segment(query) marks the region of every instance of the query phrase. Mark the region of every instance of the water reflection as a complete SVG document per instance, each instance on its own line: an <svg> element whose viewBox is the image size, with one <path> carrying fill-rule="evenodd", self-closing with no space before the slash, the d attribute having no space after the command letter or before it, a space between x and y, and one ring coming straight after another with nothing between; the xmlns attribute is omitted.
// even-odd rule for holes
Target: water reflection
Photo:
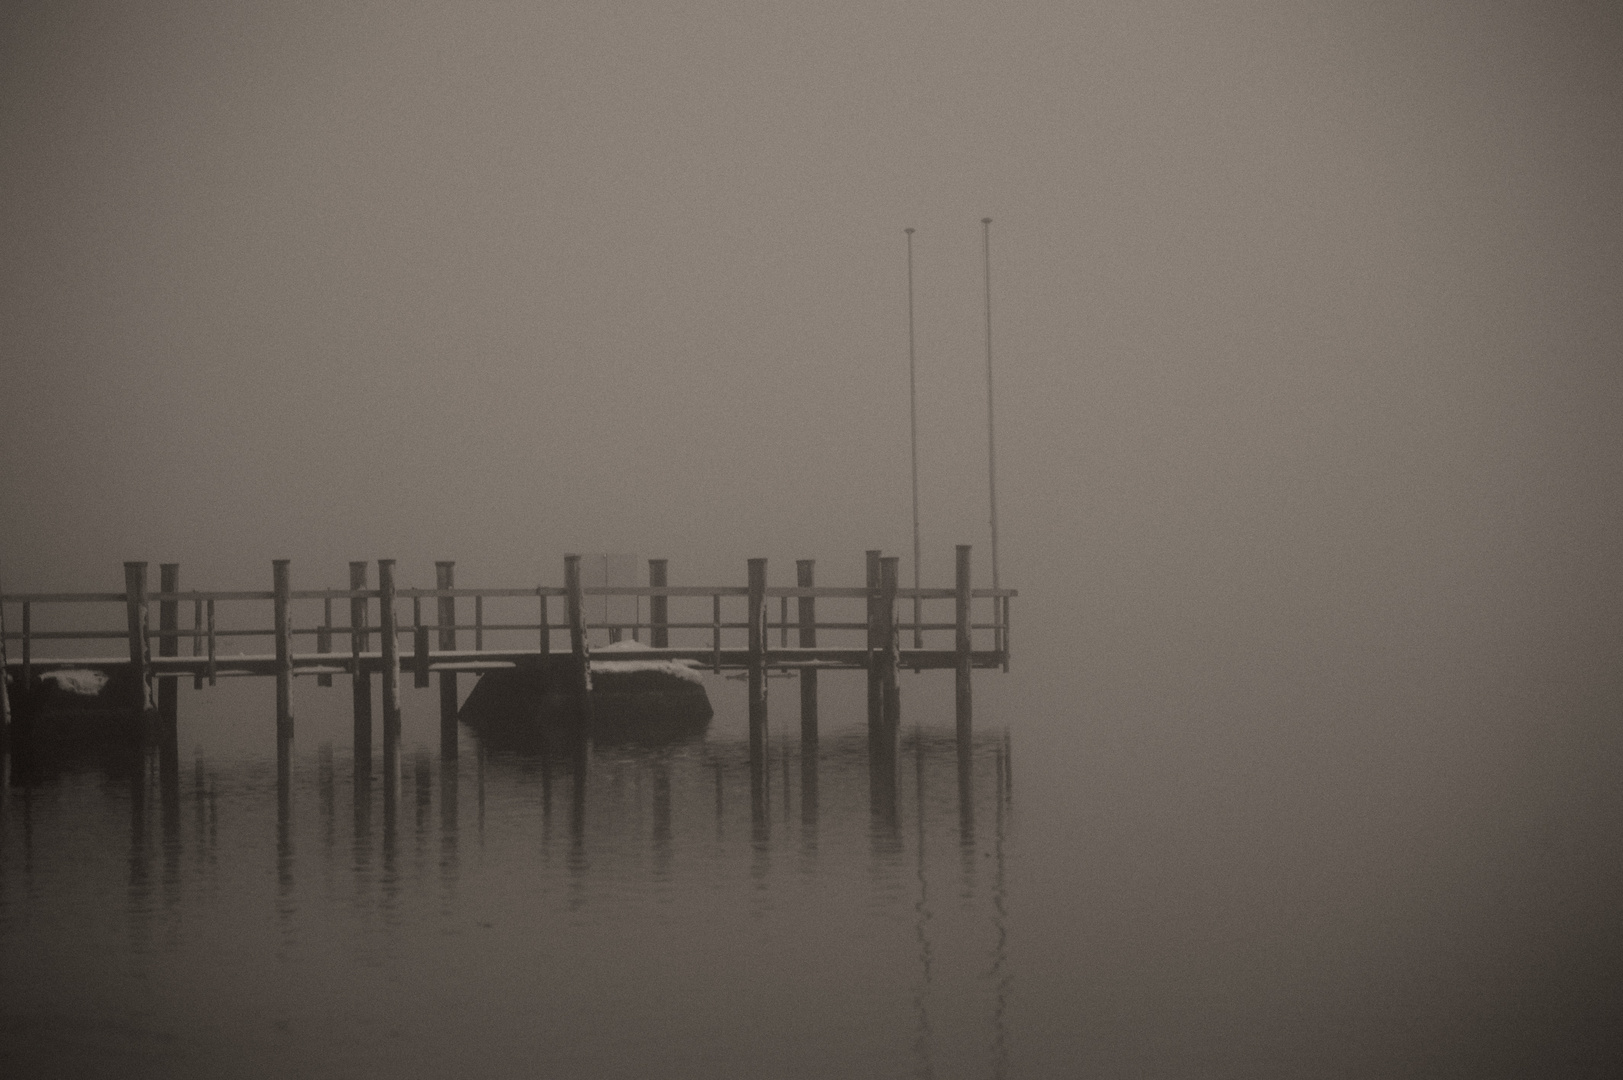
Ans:
<svg viewBox="0 0 1623 1080"><path fill-rule="evenodd" d="M16 946L20 913L58 902L89 903L63 867L93 876L122 863L117 947L131 976L204 979L211 943L264 933L264 957L255 968L253 945L240 946L250 980L336 965L328 986L370 986L360 970L412 970L439 946L482 949L490 972L505 971L499 957L545 948L550 966L582 970L640 940L653 958L668 944L694 989L691 1007L600 973L581 984L580 995L604 994L600 1008L695 1011L679 1024L711 1024L705 1000L737 984L794 985L818 953L841 952L872 968L856 976L868 1021L887 1025L900 1068L930 1077L972 1039L988 1075L1000 1075L1008 1056L1005 840L1010 802L1007 736L1000 731L960 741L951 731L893 725L792 738L716 736L666 746L486 745L465 731L460 755L448 759L415 744L387 747L375 772L330 742L271 760L213 757L198 749L184 775L174 746L127 747L67 762L4 763L10 784L0 792L0 945ZM818 998L830 1021L848 1022L847 989ZM750 929L714 921L713 908L737 901ZM436 1025L428 1015L390 1018L387 1026ZM942 926L941 896L962 902ZM978 893L977 874L993 876L990 894ZM261 1009L265 1003L247 992L240 1009ZM66 936L50 946L64 953L78 947ZM694 938L672 942L661 926Z"/></svg>

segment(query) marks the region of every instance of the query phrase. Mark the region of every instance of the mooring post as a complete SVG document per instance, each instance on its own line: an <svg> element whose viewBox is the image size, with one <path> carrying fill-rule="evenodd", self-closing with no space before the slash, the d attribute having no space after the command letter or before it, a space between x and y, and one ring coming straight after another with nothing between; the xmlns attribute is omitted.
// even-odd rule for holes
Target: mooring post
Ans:
<svg viewBox="0 0 1623 1080"><path fill-rule="evenodd" d="M429 664L429 638L428 627L423 622L421 608L421 596L413 596L413 661L414 689L424 689L430 685Z"/></svg>
<svg viewBox="0 0 1623 1080"><path fill-rule="evenodd" d="M867 591L865 610L867 631L866 650L868 713L871 726L882 713L883 705L883 694L878 659L876 655L878 638L877 617L881 551L877 549L865 551L865 587Z"/></svg>
<svg viewBox="0 0 1623 1080"><path fill-rule="evenodd" d="M3 586L0 586L0 750L9 749L12 719L11 700L11 693L7 677L9 659L6 643L6 628ZM0 761L0 798L4 797L3 789L9 777L9 760Z"/></svg>
<svg viewBox="0 0 1623 1080"><path fill-rule="evenodd" d="M355 775L371 777L372 713L371 679L363 661L363 653L369 650L369 634L367 630L367 599L363 594L367 588L367 562L352 560L349 564L351 666L352 678L353 749Z"/></svg>
<svg viewBox="0 0 1623 1080"><path fill-rule="evenodd" d="M585 624L580 555L565 555L566 608L570 634L572 690L577 697L581 720L589 724L591 713L591 684L589 650Z"/></svg>
<svg viewBox="0 0 1623 1080"><path fill-rule="evenodd" d="M748 562L748 706L752 759L758 750L764 752L767 717L766 663L767 638L765 593L766 585L767 560L763 558L750 558Z"/></svg>
<svg viewBox="0 0 1623 1080"><path fill-rule="evenodd" d="M669 648L668 613L668 597L663 595L650 596L649 610L650 632L650 645L655 648ZM668 559L650 559L648 563L649 585L653 587L667 587Z"/></svg>
<svg viewBox="0 0 1623 1080"><path fill-rule="evenodd" d="M896 616L896 607L899 578L899 557L892 556L881 558L880 601L878 611L879 663L886 723L895 724L899 719L899 690L897 680L899 661L899 639Z"/></svg>
<svg viewBox="0 0 1623 1080"><path fill-rule="evenodd" d="M201 657L203 652L203 602L202 598L195 598L193 606L193 629L191 654L194 660ZM193 690L201 690L203 685L203 673L198 669L194 668Z"/></svg>
<svg viewBox="0 0 1623 1080"><path fill-rule="evenodd" d="M458 681L455 671L440 671L439 676L441 743L441 760L455 759L457 755L457 733ZM443 651L454 651L457 646L455 596L442 595L437 598L438 647ZM454 590L454 561L436 561L436 588L443 593Z"/></svg>
<svg viewBox="0 0 1623 1080"><path fill-rule="evenodd" d="M385 765L388 766L391 746L397 749L400 730L400 662L398 644L398 628L395 610L396 589L394 577L395 559L379 559L379 577L380 631L382 671L382 701Z"/></svg>
<svg viewBox="0 0 1623 1080"><path fill-rule="evenodd" d="M22 674L21 683L22 692L19 696L26 696L32 692L32 648L31 603L25 600L22 604L21 644Z"/></svg>
<svg viewBox="0 0 1623 1080"><path fill-rule="evenodd" d="M160 568L160 592L170 597L159 602L159 628L158 655L165 657L178 656L178 600L172 597L180 588L179 563L161 563ZM175 731L178 717L178 678L173 675L160 675L157 680L158 707L162 735L166 740Z"/></svg>
<svg viewBox="0 0 1623 1080"><path fill-rule="evenodd" d="M971 597L971 545L956 545L955 604L955 668L956 728L958 740L962 746L967 746L972 730L972 638L970 625Z"/></svg>
<svg viewBox="0 0 1623 1080"><path fill-rule="evenodd" d="M719 674L721 670L721 594L712 594L712 672Z"/></svg>
<svg viewBox="0 0 1623 1080"><path fill-rule="evenodd" d="M802 754L815 753L818 740L817 689L817 668L806 666L799 670ZM802 648L816 648L815 596L802 596L797 599L798 645ZM814 588L815 572L815 560L803 559L796 562L797 588L808 589Z"/></svg>
<svg viewBox="0 0 1623 1080"><path fill-rule="evenodd" d="M293 736L293 719L291 693L293 667L290 613L290 561L285 559L273 560L273 588L277 734L279 743L291 740Z"/></svg>
<svg viewBox="0 0 1623 1080"><path fill-rule="evenodd" d="M149 607L147 595L147 562L124 562L129 656L133 679L133 686L128 704L138 712L144 711L147 701L146 684L149 676L148 649Z"/></svg>
<svg viewBox="0 0 1623 1080"><path fill-rule="evenodd" d="M323 598L323 624L317 629L316 642L316 652L325 655L332 653L332 639L333 615L332 600L330 596ZM317 678L317 684L321 687L331 687L333 683L332 675L328 673L320 673Z"/></svg>

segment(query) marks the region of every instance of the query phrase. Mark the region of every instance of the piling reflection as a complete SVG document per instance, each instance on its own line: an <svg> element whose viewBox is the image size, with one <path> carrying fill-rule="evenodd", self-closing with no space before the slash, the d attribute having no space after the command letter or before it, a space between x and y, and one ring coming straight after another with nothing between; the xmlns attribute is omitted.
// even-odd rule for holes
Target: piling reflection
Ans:
<svg viewBox="0 0 1623 1080"><path fill-rule="evenodd" d="M879 696L878 722L834 731L801 728L778 738L765 728L656 746L595 745L580 737L524 745L488 744L464 730L460 755L443 758L432 747L386 739L377 773L351 758L342 742L253 761L194 755L184 783L175 745L139 746L56 769L20 770L1 760L10 787L0 790L4 867L15 888L28 888L34 794L78 773L105 771L97 799L119 802L128 828L113 843L124 864L127 946L132 955L149 955L182 919L167 913L197 899L196 883L216 880L221 865L256 859L255 877L267 881L280 957L300 948L302 919L334 904L379 942L429 910L459 926L469 906L492 911L505 902L523 911L550 903L579 917L585 933L609 933L639 895L680 899L742 890L753 916L766 918L813 889L826 894L831 928L840 910L885 911L912 971L896 985L897 1031L919 1075L932 1075L943 1060L942 1041L959 1036L964 994L976 996L981 1048L995 1076L1009 1061L1008 833L1013 791L1009 734L900 725L895 703ZM973 985L943 988L958 973L974 969ZM972 947L978 954L954 965L954 951Z"/></svg>

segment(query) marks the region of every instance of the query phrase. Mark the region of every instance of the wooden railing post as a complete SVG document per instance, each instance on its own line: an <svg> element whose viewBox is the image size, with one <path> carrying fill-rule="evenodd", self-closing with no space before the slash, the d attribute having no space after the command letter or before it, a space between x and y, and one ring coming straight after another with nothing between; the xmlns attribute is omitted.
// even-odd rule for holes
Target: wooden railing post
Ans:
<svg viewBox="0 0 1623 1080"><path fill-rule="evenodd" d="M878 658L887 722L894 723L898 720L898 691L899 639L896 615L896 606L899 581L899 557L892 556L881 558L880 593L877 615Z"/></svg>
<svg viewBox="0 0 1623 1080"><path fill-rule="evenodd" d="M293 667L290 612L290 561L285 559L273 560L273 587L277 736L280 744L293 738L293 719L291 693Z"/></svg>
<svg viewBox="0 0 1623 1080"><path fill-rule="evenodd" d="M413 661L414 689L424 689L430 685L429 664L429 637L428 628L423 622L421 608L421 596L413 596Z"/></svg>
<svg viewBox="0 0 1623 1080"><path fill-rule="evenodd" d="M866 626L866 656L869 723L871 727L882 718L883 694L877 655L877 613L881 550L872 549L865 552L865 586L867 593L865 604Z"/></svg>
<svg viewBox="0 0 1623 1080"><path fill-rule="evenodd" d="M203 602L202 598L195 598L193 606L193 628L191 656L195 659L200 658L203 653ZM194 668L193 690L201 690L204 679L203 674Z"/></svg>
<svg viewBox="0 0 1623 1080"><path fill-rule="evenodd" d="M972 638L970 624L971 600L971 545L956 545L955 602L955 672L956 730L960 743L966 745L972 730Z"/></svg>
<svg viewBox="0 0 1623 1080"><path fill-rule="evenodd" d="M333 611L331 597L323 597L323 622L317 631L316 644L316 650L318 654L331 654L332 648ZM332 675L328 673L320 673L317 678L317 684L321 687L331 687L333 683Z"/></svg>
<svg viewBox="0 0 1623 1080"><path fill-rule="evenodd" d="M765 733L767 718L766 661L767 634L765 598L767 559L751 557L748 561L748 708L752 756L752 760L765 751Z"/></svg>
<svg viewBox="0 0 1623 1080"><path fill-rule="evenodd" d="M565 555L566 608L570 635L572 690L578 699L582 720L589 723L591 704L591 683L589 650L585 623L581 569L581 555Z"/></svg>
<svg viewBox="0 0 1623 1080"><path fill-rule="evenodd" d="M22 697L32 693L32 646L31 603L25 600L22 605L21 641L22 677L21 681Z"/></svg>
<svg viewBox="0 0 1623 1080"><path fill-rule="evenodd" d="M382 676L382 704L386 767L390 747L397 749L400 730L400 664L398 640L398 627L395 609L396 589L394 577L395 559L379 559L378 563Z"/></svg>
<svg viewBox="0 0 1623 1080"><path fill-rule="evenodd" d="M355 775L371 777L372 711L371 678L363 660L363 653L369 650L367 597L351 595L349 614L352 682L353 747ZM367 561L350 561L349 566L349 587L351 594L367 591Z"/></svg>
<svg viewBox="0 0 1623 1080"><path fill-rule="evenodd" d="M669 648L668 613L668 597L661 595L650 596L649 612L650 630L650 645L655 648ZM649 585L653 587L665 587L668 583L668 559L650 559L648 563Z"/></svg>
<svg viewBox="0 0 1623 1080"><path fill-rule="evenodd" d="M802 753L815 752L818 736L817 683L818 673L816 667L801 667L799 674ZM798 644L800 648L815 648L817 643L815 605L815 596L801 596L797 600ZM797 587L807 589L814 588L815 572L815 560L803 559L796 562Z"/></svg>
<svg viewBox="0 0 1623 1080"><path fill-rule="evenodd" d="M442 671L439 675L439 684L442 760L455 759L457 755L457 719L458 697L457 674L453 671ZM443 651L455 651L457 644L455 597L443 595L437 598L438 647ZM443 593L454 589L454 561L436 561L436 587Z"/></svg>
<svg viewBox="0 0 1623 1080"><path fill-rule="evenodd" d="M208 683L211 687L216 685L217 675L217 640L215 610L215 599L211 596L206 602L207 646L206 675Z"/></svg>
<svg viewBox="0 0 1623 1080"><path fill-rule="evenodd" d="M178 600L166 599L159 602L159 628L158 655L165 657L178 656ZM173 731L178 719L178 678L173 675L162 675L157 678L157 699L159 715L166 736ZM163 562L160 566L160 592L171 595L178 592L180 587L179 564Z"/></svg>
<svg viewBox="0 0 1623 1080"><path fill-rule="evenodd" d="M124 565L129 657L134 683L127 704L138 711L144 710L147 702L147 680L149 675L148 650L149 606L147 596L147 563L126 561Z"/></svg>

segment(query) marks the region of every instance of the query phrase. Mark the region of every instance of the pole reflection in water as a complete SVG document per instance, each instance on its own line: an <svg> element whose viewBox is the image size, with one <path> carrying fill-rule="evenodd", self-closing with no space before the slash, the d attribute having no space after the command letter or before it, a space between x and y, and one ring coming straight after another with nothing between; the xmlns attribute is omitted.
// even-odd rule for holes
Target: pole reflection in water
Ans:
<svg viewBox="0 0 1623 1080"><path fill-rule="evenodd" d="M22 971L59 962L82 946L154 991L143 1005L155 1024L189 1032L174 1048L174 1073L200 1071L190 1052L218 1062L244 1044L277 1074L346 1071L320 1055L342 1045L400 1075L529 1071L592 1076L639 1053L642 1073L665 1070L664 1054L715 1066L708 1075L770 1075L788 1052L822 1075L989 1075L1002 1075L1010 1059L1008 909L1009 747L1002 732L958 739L951 728L912 727L902 739L894 710L882 708L879 722L775 739L759 728L660 746L596 745L581 737L538 746L492 745L463 732L472 807L463 815L458 761L385 739L381 778L351 759L348 738L259 757L198 749L183 793L173 746L70 768L70 778L116 764L106 783L68 782L47 774L0 791L0 943ZM80 945L40 914L66 898L52 891L70 861L86 873L122 875L120 941ZM32 985L26 1006L113 1028L122 1022L118 995L59 978ZM223 998L213 977L227 941L234 991ZM0 987L0 1006L17 1007L21 990ZM155 864L161 853L162 904L154 910ZM976 871L993 879L988 896L976 897ZM346 798L352 810L347 852L341 817ZM201 1028L190 1020L204 1008L219 1021ZM116 1046L91 1072L118 1066ZM988 836L977 831L976 797L984 808ZM660 1031L658 1039L625 1039L625 1031ZM381 831L374 819L374 792L382 796Z"/></svg>

